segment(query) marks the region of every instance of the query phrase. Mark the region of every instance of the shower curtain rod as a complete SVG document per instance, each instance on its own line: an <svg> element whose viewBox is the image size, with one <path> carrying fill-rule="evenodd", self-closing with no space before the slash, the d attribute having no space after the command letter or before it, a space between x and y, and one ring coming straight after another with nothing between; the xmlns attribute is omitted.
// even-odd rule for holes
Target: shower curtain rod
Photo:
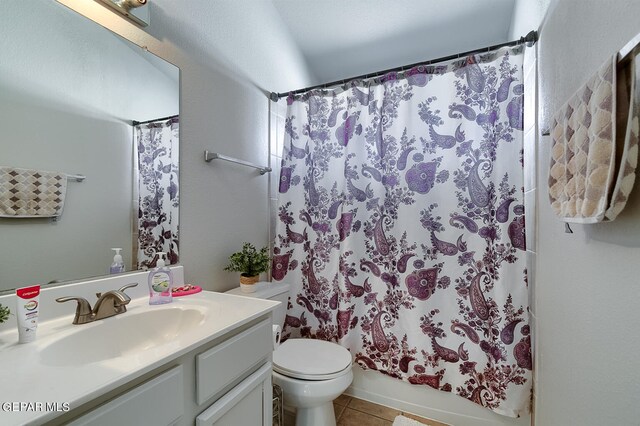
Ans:
<svg viewBox="0 0 640 426"><path fill-rule="evenodd" d="M177 115L173 115L165 117L148 120L140 122L141 121L132 120L132 125L134 126L142 124L146 124L158 121L162 121L167 120L174 118L178 118L180 114L175 114Z"/></svg>
<svg viewBox="0 0 640 426"><path fill-rule="evenodd" d="M275 92L271 92L270 97L272 101L277 102L280 98L303 93L315 89L324 89L342 84L352 80L360 79L364 79L381 76L391 72L398 72L407 70L420 65L424 66L452 60L478 53L487 52L504 47L515 46L526 43L535 44L538 40L538 32L533 30L519 39L499 44L476 49L469 51L438 58L393 68L371 73L334 81L288 92L279 93Z"/></svg>

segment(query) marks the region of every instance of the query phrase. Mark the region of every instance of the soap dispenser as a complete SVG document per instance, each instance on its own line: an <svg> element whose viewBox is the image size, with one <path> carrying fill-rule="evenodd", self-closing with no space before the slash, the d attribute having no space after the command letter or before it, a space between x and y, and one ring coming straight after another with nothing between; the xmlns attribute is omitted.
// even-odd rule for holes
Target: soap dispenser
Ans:
<svg viewBox="0 0 640 426"><path fill-rule="evenodd" d="M171 270L166 265L164 258L167 254L163 252L157 252L158 258L156 264L156 268L150 271L148 278L148 282L150 294L149 304L152 305L163 304L172 302L172 297L171 290L173 286L173 278Z"/></svg>
<svg viewBox="0 0 640 426"><path fill-rule="evenodd" d="M110 271L109 269L110 274L115 274L125 272L125 268L122 256L121 256L120 252L123 248L112 248L116 253L113 258L113 262L110 266Z"/></svg>

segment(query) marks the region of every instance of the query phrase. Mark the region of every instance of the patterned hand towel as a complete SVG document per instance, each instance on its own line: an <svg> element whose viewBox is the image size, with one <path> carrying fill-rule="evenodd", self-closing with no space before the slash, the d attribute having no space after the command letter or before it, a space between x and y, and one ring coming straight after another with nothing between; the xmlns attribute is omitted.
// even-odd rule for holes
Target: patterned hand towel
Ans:
<svg viewBox="0 0 640 426"><path fill-rule="evenodd" d="M595 223L603 220L609 204L609 197L614 179L616 138L616 71L617 57L613 56L583 85L555 115L552 123L551 132L553 141L549 174L549 195L552 207L557 215L565 222L582 223Z"/></svg>
<svg viewBox="0 0 640 426"><path fill-rule="evenodd" d="M53 172L15 168L0 166L0 217L22 218L41 217L56 217L62 214L66 192L67 179L65 174Z"/></svg>
<svg viewBox="0 0 640 426"><path fill-rule="evenodd" d="M618 100L625 100L625 106L629 111L628 118L618 113L618 141L623 137L624 141L622 145L618 142L617 149L620 154L617 161L617 176L615 186L611 195L608 209L605 215L605 221L613 221L625 207L634 185L636 177L636 169L638 158L638 146L640 138L640 55L636 55L629 64L623 67L619 72L618 93ZM622 79L626 80L628 84L621 84Z"/></svg>

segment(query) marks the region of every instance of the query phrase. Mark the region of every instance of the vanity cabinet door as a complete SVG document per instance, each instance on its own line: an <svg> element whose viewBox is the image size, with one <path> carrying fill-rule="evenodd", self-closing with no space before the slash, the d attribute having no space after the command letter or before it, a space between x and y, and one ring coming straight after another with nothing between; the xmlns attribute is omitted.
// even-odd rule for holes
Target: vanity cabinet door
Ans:
<svg viewBox="0 0 640 426"><path fill-rule="evenodd" d="M196 356L196 368L197 386L196 401L199 406L212 398L222 395L225 389L270 358L273 346L271 339L272 333L272 323L268 319L258 323L209 350Z"/></svg>
<svg viewBox="0 0 640 426"><path fill-rule="evenodd" d="M272 364L267 363L219 399L196 418L196 426L250 426L271 425L272 395L271 380Z"/></svg>
<svg viewBox="0 0 640 426"><path fill-rule="evenodd" d="M86 425L95 426L130 425L172 425L177 424L184 414L183 396L183 366L178 366L160 375L100 406L68 424L74 426Z"/></svg>

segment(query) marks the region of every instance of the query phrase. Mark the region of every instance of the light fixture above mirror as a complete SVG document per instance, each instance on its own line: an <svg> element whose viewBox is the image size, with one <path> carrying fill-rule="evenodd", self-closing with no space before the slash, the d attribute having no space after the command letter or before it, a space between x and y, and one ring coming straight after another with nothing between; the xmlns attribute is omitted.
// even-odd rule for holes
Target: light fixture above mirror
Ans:
<svg viewBox="0 0 640 426"><path fill-rule="evenodd" d="M95 0L121 15L125 18L142 27L148 26L150 20L149 7L146 0Z"/></svg>

